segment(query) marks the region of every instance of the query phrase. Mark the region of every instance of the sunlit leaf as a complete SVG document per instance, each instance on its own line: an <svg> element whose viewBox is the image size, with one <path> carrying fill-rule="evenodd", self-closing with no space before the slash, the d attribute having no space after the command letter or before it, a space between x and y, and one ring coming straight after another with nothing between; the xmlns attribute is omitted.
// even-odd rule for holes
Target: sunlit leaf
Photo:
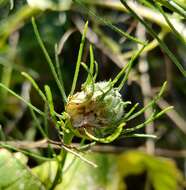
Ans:
<svg viewBox="0 0 186 190"><path fill-rule="evenodd" d="M126 177L135 175L140 176L145 172L147 174L149 182L151 183L155 190L176 190L182 182L182 176L180 172L172 160L153 156L141 152L135 151L128 151L130 152L123 153L119 155L117 154L112 154L90 153L85 157L99 166L95 168L84 163L80 160L78 158L74 159L72 155L68 154L67 161L64 168L65 172L62 179L63 181L54 189L57 190L65 189L72 190L88 190L86 189L93 190L101 189L108 190L126 190L127 186L125 182ZM41 181L47 185L49 183L51 184L53 179L54 179L57 167L57 163L53 161L51 162L46 162L40 166L33 169L33 171L41 180ZM142 183L146 183L143 180Z"/></svg>
<svg viewBox="0 0 186 190"><path fill-rule="evenodd" d="M101 189L108 190L115 190L124 189L124 184L120 181L121 179L117 166L117 158L115 155L109 154L89 154L85 157L93 162L99 166L96 168L93 167L87 164L86 164L79 159L69 154L68 153L67 160L67 161L64 168L64 171L66 171L63 176L63 182L56 187L55 190L67 189L70 190L88 190L86 189L93 190ZM37 167L33 169L33 171L41 180L45 184L49 182L51 183L55 175L57 167L57 163L53 161L54 162L47 162L42 165Z"/></svg>
<svg viewBox="0 0 186 190"><path fill-rule="evenodd" d="M146 172L149 179L148 179L150 183L151 183L155 190L174 190L178 189L179 185L182 181L183 180L180 172L173 161L169 159L151 156L141 152L134 151L130 151L126 153L121 155L119 159L119 165L120 171L121 171L124 178L125 178L130 175L134 175L141 174L144 172Z"/></svg>
<svg viewBox="0 0 186 190"><path fill-rule="evenodd" d="M42 184L37 177L32 174L28 167L24 166L27 161L27 159L23 154L19 153L13 154L8 151L4 149L0 149L0 189L13 190L18 190L22 189L31 190L45 190L45 188Z"/></svg>

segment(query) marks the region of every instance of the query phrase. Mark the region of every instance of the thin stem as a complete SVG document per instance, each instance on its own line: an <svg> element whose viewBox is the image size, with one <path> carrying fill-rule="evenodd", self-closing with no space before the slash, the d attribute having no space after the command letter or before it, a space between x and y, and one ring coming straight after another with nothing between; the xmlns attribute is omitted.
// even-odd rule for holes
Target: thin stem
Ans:
<svg viewBox="0 0 186 190"><path fill-rule="evenodd" d="M1 147L12 150L23 153L24 154L34 158L46 161L50 161L54 159L44 157L39 155L40 154L38 154L28 151L17 148L16 148L13 146L9 145L5 143L0 143L0 147Z"/></svg>
<svg viewBox="0 0 186 190"><path fill-rule="evenodd" d="M150 117L149 119L148 119L143 123L131 128L125 129L124 128L123 134L130 133L140 129L144 127L148 124L152 122L153 121L158 118L166 112L170 110L171 109L173 109L173 106L172 106L165 108L165 109L158 113L157 114L153 113Z"/></svg>
<svg viewBox="0 0 186 190"><path fill-rule="evenodd" d="M166 44L162 41L154 31L149 25L148 23L147 25L147 22L143 20L140 16L138 16L134 10L130 7L129 6L126 1L127 0L120 0L123 5L131 12L133 16L143 24L148 31L152 37L156 38L159 43L159 45L161 48L169 57L177 67L184 77L186 77L186 70L184 68L179 62L175 56L169 49Z"/></svg>
<svg viewBox="0 0 186 190"><path fill-rule="evenodd" d="M129 111L126 115L125 114L124 120L128 118L135 110L139 104L140 103L136 103Z"/></svg>
<svg viewBox="0 0 186 190"><path fill-rule="evenodd" d="M131 120L135 118L146 111L146 110L158 101L162 95L165 90L167 83L168 82L164 82L163 86L162 86L160 91L156 97L143 108L139 111L129 117L126 121L127 121Z"/></svg>
<svg viewBox="0 0 186 190"><path fill-rule="evenodd" d="M22 72L21 73L26 79L30 81L33 86L39 94L43 100L45 102L46 102L46 98L44 94L35 81L28 73Z"/></svg>
<svg viewBox="0 0 186 190"><path fill-rule="evenodd" d="M94 166L92 167L97 168L98 166L94 163L89 160L88 160L80 154L74 151L73 151L66 146L64 146L64 149L66 149L66 151L74 155L83 161L91 166Z"/></svg>
<svg viewBox="0 0 186 190"><path fill-rule="evenodd" d="M60 63L58 53L58 46L56 43L54 47L55 53L55 60L56 68L58 76L60 83L64 86L63 82L62 75L60 67Z"/></svg>
<svg viewBox="0 0 186 190"><path fill-rule="evenodd" d="M181 1L177 0L173 0L174 3L186 11L186 4L183 4Z"/></svg>
<svg viewBox="0 0 186 190"><path fill-rule="evenodd" d="M166 7L175 12L179 14L185 18L186 18L186 12L183 8L173 1L171 0L155 0L157 1Z"/></svg>
<svg viewBox="0 0 186 190"><path fill-rule="evenodd" d="M4 88L6 90L11 94L23 102L28 106L34 110L41 115L44 115L44 112L43 112L34 106L29 102L28 102L23 98L7 87L1 83L0 82L0 87Z"/></svg>
<svg viewBox="0 0 186 190"><path fill-rule="evenodd" d="M121 123L115 130L112 134L106 137L100 138L101 137L97 137L91 134L84 128L85 134L92 140L94 140L98 142L105 143L109 143L113 141L119 137L122 131L124 126L126 125L125 123Z"/></svg>
<svg viewBox="0 0 186 190"><path fill-rule="evenodd" d="M79 71L81 63L83 51L85 40L86 34L88 27L88 21L87 21L84 27L83 35L82 36L79 50L78 54L78 58L77 60L75 72L72 84L70 95L74 95L73 94L75 90L78 77L79 73Z"/></svg>
<svg viewBox="0 0 186 190"><path fill-rule="evenodd" d="M128 65L126 74L125 75L118 88L120 91L121 89L125 83L128 78L128 76L131 70L133 64L136 59L137 57L138 59L138 57L144 49L146 46L147 45L143 45L141 49L140 49L134 54L130 60Z"/></svg>
<svg viewBox="0 0 186 190"><path fill-rule="evenodd" d="M90 80L92 88L91 97L93 95L94 91L94 79L91 72L85 63L81 62L81 64L86 71L90 77L91 82ZM84 85L83 83L83 87L87 85L86 81Z"/></svg>
<svg viewBox="0 0 186 190"><path fill-rule="evenodd" d="M35 114L33 109L30 108L30 111L33 118L35 122L36 127L38 128L45 140L46 139L48 141L49 141L48 136L44 130L43 129L38 119ZM56 152L55 154L55 152L51 145L52 144L48 144L48 150L50 151L50 155L54 156L57 160Z"/></svg>
<svg viewBox="0 0 186 190"><path fill-rule="evenodd" d="M155 23L168 32L172 31L171 30L171 29L165 20L164 20L162 15L157 11L151 8L149 8L145 6L140 5L137 1L128 1L128 3L133 10L139 15L145 19L149 20L151 23ZM87 1L87 0L83 2L91 6L96 5L94 6L99 6L104 8L108 8L112 10L115 10L123 12L129 12L127 8L122 5L119 1L109 1L111 0L103 1L97 0L91 1ZM176 27L178 31L182 31L182 34L185 39L186 37L186 30L184 30L185 27L183 22L180 22L178 19L174 18L169 14L167 14L167 15L172 23L174 23L175 29Z"/></svg>
<svg viewBox="0 0 186 190"><path fill-rule="evenodd" d="M93 78L95 82L98 75L98 64L96 60L95 63L95 73Z"/></svg>
<svg viewBox="0 0 186 190"><path fill-rule="evenodd" d="M117 75L112 82L113 87L114 86L125 72L126 72L127 69L131 63L132 62L128 62Z"/></svg>
<svg viewBox="0 0 186 190"><path fill-rule="evenodd" d="M101 21L99 22L103 23L118 33L123 36L126 37L126 38L131 40L142 45L144 45L144 42L139 39L136 38L130 35L126 32L125 32L114 25L113 26L112 22L108 21L109 20L104 19L96 14L95 12L87 7L83 4L82 0L72 0L77 3L82 7L83 7L85 11L86 9L88 13L92 15L92 16L97 18L97 21Z"/></svg>
<svg viewBox="0 0 186 190"><path fill-rule="evenodd" d="M55 115L54 105L53 102L52 94L49 86L47 85L45 85L45 91L48 103L50 109L50 113L53 119L54 119Z"/></svg>
<svg viewBox="0 0 186 190"><path fill-rule="evenodd" d="M142 138L150 138L157 139L157 136L156 135L146 134L128 134L130 135L125 135L120 137L129 138L133 137Z"/></svg>
<svg viewBox="0 0 186 190"><path fill-rule="evenodd" d="M43 137L47 139L48 138L47 135L41 126L40 123L37 118L35 114L33 109L31 108L29 108L34 121L35 121L35 124L36 126L39 130Z"/></svg>
<svg viewBox="0 0 186 190"><path fill-rule="evenodd" d="M61 93L63 100L64 104L66 104L67 100L67 99L64 88L63 84L61 84L58 77L53 63L52 62L51 58L50 57L42 40L37 27L34 17L32 17L32 23L35 34L39 44L44 54L47 61L52 72L54 78Z"/></svg>
<svg viewBox="0 0 186 190"><path fill-rule="evenodd" d="M94 61L95 63L94 57L93 48L91 44L89 48L90 56L90 67L87 79L85 83L86 84L90 84L92 82L94 69Z"/></svg>
<svg viewBox="0 0 186 190"><path fill-rule="evenodd" d="M186 43L186 39L183 38L181 34L180 36L180 34L173 25L164 11L160 5L155 1L156 2L154 2L157 8L162 14L170 27L174 33L177 38L182 42L185 44Z"/></svg>

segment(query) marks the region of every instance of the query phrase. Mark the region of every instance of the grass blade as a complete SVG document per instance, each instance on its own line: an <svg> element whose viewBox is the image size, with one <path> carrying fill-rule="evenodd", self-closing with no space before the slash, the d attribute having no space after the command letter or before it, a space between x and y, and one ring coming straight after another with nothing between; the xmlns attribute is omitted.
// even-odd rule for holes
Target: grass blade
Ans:
<svg viewBox="0 0 186 190"><path fill-rule="evenodd" d="M73 94L75 90L78 77L79 73L79 71L81 63L83 51L85 40L86 34L88 27L88 21L87 21L84 27L83 34L82 36L79 50L78 55L76 66L75 72L72 84L70 95L74 95Z"/></svg>
<svg viewBox="0 0 186 190"><path fill-rule="evenodd" d="M46 98L44 94L35 81L28 73L22 72L20 73L28 80L29 80L38 93L40 95L44 102L46 101Z"/></svg>
<svg viewBox="0 0 186 190"><path fill-rule="evenodd" d="M160 91L157 96L144 107L140 110L132 115L128 118L127 117L127 121L131 120L135 118L146 111L146 110L157 102L160 98L165 90L167 83L168 82L164 82L163 86L162 86Z"/></svg>
<svg viewBox="0 0 186 190"><path fill-rule="evenodd" d="M63 100L64 104L66 104L67 100L67 98L65 92L64 87L60 82L55 69L54 64L53 64L51 59L42 40L37 27L34 17L32 17L32 23L35 34L39 44L44 54L47 61L52 72L54 78L61 93Z"/></svg>
<svg viewBox="0 0 186 190"><path fill-rule="evenodd" d="M45 85L45 89L47 100L49 105L50 113L53 119L54 117L55 119L55 113L53 101L52 94L49 86L47 85Z"/></svg>
<svg viewBox="0 0 186 190"><path fill-rule="evenodd" d="M158 113L157 114L153 113L152 114L149 119L148 119L144 122L134 127L126 129L124 129L123 134L125 134L133 132L140 129L144 127L148 124L155 120L161 116L166 112L170 110L171 109L173 109L173 106L170 106L166 108L165 109Z"/></svg>
<svg viewBox="0 0 186 190"><path fill-rule="evenodd" d="M1 87L17 98L23 102L28 106L37 112L38 114L43 115L44 115L44 112L43 112L34 106L29 102L28 102L23 98L7 87L1 83L0 82L0 87Z"/></svg>
<svg viewBox="0 0 186 190"><path fill-rule="evenodd" d="M128 76L131 70L132 66L134 62L138 57L144 49L146 46L147 45L143 45L142 48L139 49L132 57L129 62L126 73L118 88L120 91L121 89L125 83L128 78Z"/></svg>

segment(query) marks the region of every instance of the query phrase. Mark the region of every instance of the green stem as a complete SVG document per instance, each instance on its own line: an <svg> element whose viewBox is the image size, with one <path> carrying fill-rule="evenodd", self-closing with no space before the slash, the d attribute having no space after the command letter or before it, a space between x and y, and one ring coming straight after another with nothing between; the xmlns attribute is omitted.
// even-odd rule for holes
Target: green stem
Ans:
<svg viewBox="0 0 186 190"><path fill-rule="evenodd" d="M38 85L35 81L28 73L22 72L20 73L28 80L29 80L40 96L43 100L45 103L47 101L45 96L41 89L40 89Z"/></svg>
<svg viewBox="0 0 186 190"><path fill-rule="evenodd" d="M1 83L0 82L0 87L4 88L6 90L11 94L17 98L22 101L28 106L34 110L41 115L44 115L44 113L40 110L34 106L29 102L28 102L23 98L7 87Z"/></svg>
<svg viewBox="0 0 186 190"><path fill-rule="evenodd" d="M169 106L171 107L168 107L163 110L157 114L155 114L153 113L150 117L150 118L145 121L145 122L134 127L130 128L124 130L123 133L124 134L130 133L140 129L144 127L148 124L150 123L161 116L166 112L170 110L171 109L173 109L173 106Z"/></svg>
<svg viewBox="0 0 186 190"><path fill-rule="evenodd" d="M185 18L186 18L186 11L181 7L173 1L171 0L155 0L171 10L179 14Z"/></svg>
<svg viewBox="0 0 186 190"><path fill-rule="evenodd" d="M177 30L171 22L166 14L161 6L155 1L155 3L154 1L155 5L160 12L161 12L165 19L168 24L177 38L182 42L185 44L186 44L186 38L185 40L182 36Z"/></svg>
<svg viewBox="0 0 186 190"><path fill-rule="evenodd" d="M116 32L125 37L128 39L132 40L133 41L142 45L144 45L144 42L139 39L132 36L126 32L125 32L119 28L112 24L112 22L109 22L111 21L105 19L100 16L97 15L93 10L88 8L89 7L84 6L84 1L80 0L73 0L73 1L78 3L79 5L83 7L84 10L88 10L86 11L91 15L96 18L96 20L102 23L103 23L109 27Z"/></svg>
<svg viewBox="0 0 186 190"><path fill-rule="evenodd" d="M67 150L63 148L61 151L60 156L60 162L58 162L58 166L55 178L53 182L51 188L50 186L50 190L53 190L58 183L62 180L62 176L63 175L62 170L63 172L63 167L64 167L67 155L68 150L67 152ZM64 129L63 141L64 145L70 145L72 141L74 135L70 132L66 132ZM64 125L65 129L67 126L67 129L69 124L70 126L70 121L67 120L67 122L65 126ZM62 173L62 175L60 174Z"/></svg>
<svg viewBox="0 0 186 190"><path fill-rule="evenodd" d="M136 2L129 1L129 3L130 7L142 17L150 21L151 22L155 23L169 32L171 32L172 31L170 27L161 14L157 11L151 9L147 7L143 6ZM92 5L99 6L104 8L108 8L112 10L115 10L125 12L129 12L129 10L125 7L118 1L99 1L101 0L87 1L87 0L83 2L89 5ZM172 17L170 14L167 14L168 19L169 17L170 22L174 24L174 26L178 31L182 31L183 38L185 38L186 40L186 32L184 24L177 19Z"/></svg>
<svg viewBox="0 0 186 190"><path fill-rule="evenodd" d="M103 138L101 138L94 136L91 134L84 128L85 134L92 140L103 143L110 143L119 137L123 129L123 127L127 124L125 123L121 123L111 135Z"/></svg>
<svg viewBox="0 0 186 190"><path fill-rule="evenodd" d="M88 27L88 21L87 21L84 27L83 35L82 36L79 50L78 55L76 66L75 72L72 84L70 95L74 95L73 94L75 90L78 77L79 73L79 71L81 63L83 51L85 40L86 34Z"/></svg>
<svg viewBox="0 0 186 190"><path fill-rule="evenodd" d="M149 108L157 102L160 98L165 90L166 86L167 86L167 82L164 82L162 86L160 91L157 96L144 107L140 110L127 118L123 117L125 118L125 121L129 121L137 117L143 113Z"/></svg>
<svg viewBox="0 0 186 190"><path fill-rule="evenodd" d="M53 63L50 57L42 40L37 27L36 23L34 18L32 16L32 23L36 37L41 48L44 54L47 61L52 72L54 78L56 82L62 96L64 104L66 104L67 100L67 99L64 88L63 84L61 84L58 77Z"/></svg>
<svg viewBox="0 0 186 190"><path fill-rule="evenodd" d="M138 57L144 49L146 46L147 45L143 45L132 57L129 62L127 69L127 70L123 79L118 87L118 88L120 91L128 78L128 76L132 68L132 66L134 62Z"/></svg>
<svg viewBox="0 0 186 190"><path fill-rule="evenodd" d="M145 21L139 16L138 15L126 2L126 0L120 0L123 5L124 6L131 12L133 16L143 24L148 31L151 36L155 38L156 38L159 43L160 48L161 46L162 51L164 51L169 57L172 61L177 67L184 77L186 77L186 71L183 67L179 62L175 56L169 49L166 44L162 41L154 31L149 25L149 23L148 25L146 21Z"/></svg>
<svg viewBox="0 0 186 190"><path fill-rule="evenodd" d="M157 136L156 135L146 134L130 134L128 135L122 136L120 137L129 138L133 137L140 138L150 138L157 139Z"/></svg>
<svg viewBox="0 0 186 190"><path fill-rule="evenodd" d="M50 161L54 159L44 157L39 155L40 154L37 154L33 152L24 150L17 148L15 148L15 147L5 143L0 143L0 147L1 147L12 150L17 151L15 152L20 152L31 157L45 161Z"/></svg>

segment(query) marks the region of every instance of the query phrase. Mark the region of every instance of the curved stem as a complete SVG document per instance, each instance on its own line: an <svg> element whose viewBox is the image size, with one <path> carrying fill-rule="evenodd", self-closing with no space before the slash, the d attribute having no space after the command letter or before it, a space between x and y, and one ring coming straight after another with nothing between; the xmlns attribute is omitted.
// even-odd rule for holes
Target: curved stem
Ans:
<svg viewBox="0 0 186 190"><path fill-rule="evenodd" d="M113 141L117 138L118 138L122 131L124 126L126 125L125 123L121 123L111 135L107 137L101 138L95 136L91 134L84 128L85 134L92 140L103 143L109 143Z"/></svg>
<svg viewBox="0 0 186 190"><path fill-rule="evenodd" d="M78 54L78 58L77 60L75 72L72 84L70 95L74 95L73 94L75 90L78 77L79 73L79 69L80 69L81 62L83 51L85 40L86 35L88 27L88 21L87 21L84 27L83 35L82 36L79 50Z"/></svg>

